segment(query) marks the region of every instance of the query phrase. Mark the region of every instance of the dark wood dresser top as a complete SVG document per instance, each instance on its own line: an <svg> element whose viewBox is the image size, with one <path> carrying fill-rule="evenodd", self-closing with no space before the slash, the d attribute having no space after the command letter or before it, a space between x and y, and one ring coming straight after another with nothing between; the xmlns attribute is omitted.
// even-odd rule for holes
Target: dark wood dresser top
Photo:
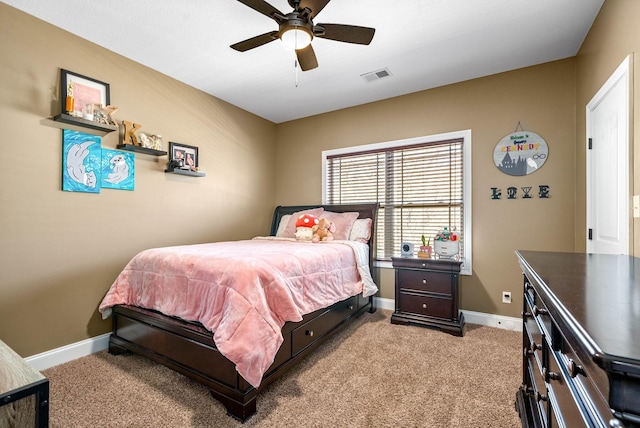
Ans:
<svg viewBox="0 0 640 428"><path fill-rule="evenodd" d="M520 265L545 292L556 308L556 317L561 317L568 326L577 333L586 348L593 351L594 360L604 368L612 363L621 363L629 368L633 372L640 373L640 259L631 256L573 253L529 251L516 251Z"/></svg>

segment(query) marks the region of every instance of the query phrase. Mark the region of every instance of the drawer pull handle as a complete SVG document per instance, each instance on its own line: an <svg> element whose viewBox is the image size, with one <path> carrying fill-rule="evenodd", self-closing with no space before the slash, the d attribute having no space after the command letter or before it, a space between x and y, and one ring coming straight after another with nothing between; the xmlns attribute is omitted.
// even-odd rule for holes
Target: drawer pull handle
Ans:
<svg viewBox="0 0 640 428"><path fill-rule="evenodd" d="M427 307L426 303L423 303L422 306L423 309L426 309Z"/></svg>
<svg viewBox="0 0 640 428"><path fill-rule="evenodd" d="M570 359L568 364L568 368L569 374L571 378L574 378L579 374L586 376L586 374L584 371L583 367L577 364L574 360Z"/></svg>
<svg viewBox="0 0 640 428"><path fill-rule="evenodd" d="M542 401L546 402L548 399L547 395L541 394L538 391L536 394L536 401Z"/></svg>
<svg viewBox="0 0 640 428"><path fill-rule="evenodd" d="M313 337L314 335L314 331L312 330L308 330L304 333L308 336Z"/></svg>
<svg viewBox="0 0 640 428"><path fill-rule="evenodd" d="M425 286L427 284L427 280L425 279L423 279L422 282Z"/></svg>
<svg viewBox="0 0 640 428"><path fill-rule="evenodd" d="M550 380L559 380L561 379L561 375L559 373L550 371L549 372L547 368L544 368L543 371L543 376L547 382Z"/></svg>
<svg viewBox="0 0 640 428"><path fill-rule="evenodd" d="M529 347L524 347L523 350L524 357L527 358L532 355L533 355L533 351L528 348Z"/></svg>
<svg viewBox="0 0 640 428"><path fill-rule="evenodd" d="M426 263L422 263L422 267L426 267Z"/></svg>
<svg viewBox="0 0 640 428"><path fill-rule="evenodd" d="M541 350L542 349L542 345L541 344L537 344L534 342L532 342L530 346L530 348L532 352L537 350Z"/></svg>
<svg viewBox="0 0 640 428"><path fill-rule="evenodd" d="M535 305L533 309L533 312L535 316L542 315L548 315L548 310L547 310L543 308L542 309L537 307L537 305Z"/></svg>
<svg viewBox="0 0 640 428"><path fill-rule="evenodd" d="M349 311L351 311L355 308L354 307L353 305L349 305L348 307Z"/></svg>
<svg viewBox="0 0 640 428"><path fill-rule="evenodd" d="M609 421L609 427L612 428L624 428L624 424L619 420L615 418Z"/></svg>
<svg viewBox="0 0 640 428"><path fill-rule="evenodd" d="M529 312L527 312L523 311L522 313L521 311L521 314L524 319L531 318L532 316L533 315Z"/></svg>

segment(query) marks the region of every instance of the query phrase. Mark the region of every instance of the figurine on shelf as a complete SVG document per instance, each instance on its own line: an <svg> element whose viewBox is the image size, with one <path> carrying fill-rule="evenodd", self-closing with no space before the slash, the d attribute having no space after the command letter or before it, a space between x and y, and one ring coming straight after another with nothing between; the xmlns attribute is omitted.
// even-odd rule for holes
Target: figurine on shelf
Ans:
<svg viewBox="0 0 640 428"><path fill-rule="evenodd" d="M66 113L73 116L74 114L74 106L73 87L73 83L71 80L68 84L67 90L67 94L65 102L65 107Z"/></svg>
<svg viewBox="0 0 640 428"><path fill-rule="evenodd" d="M140 144L135 134L136 131L140 129L142 125L123 120L122 123L125 128L123 140L124 144L130 144L135 146L139 146Z"/></svg>
<svg viewBox="0 0 640 428"><path fill-rule="evenodd" d="M143 148L153 148L153 144L152 140L146 133L140 132L138 135L138 140Z"/></svg>
<svg viewBox="0 0 640 428"><path fill-rule="evenodd" d="M99 105L94 105L94 119L100 123L111 125L117 125L117 121L113 118L113 114L117 112L119 108L114 106L108 105L103 108L101 104Z"/></svg>
<svg viewBox="0 0 640 428"><path fill-rule="evenodd" d="M162 136L160 135L152 135L151 138L152 144L152 148L155 150L161 151L163 146L162 140Z"/></svg>

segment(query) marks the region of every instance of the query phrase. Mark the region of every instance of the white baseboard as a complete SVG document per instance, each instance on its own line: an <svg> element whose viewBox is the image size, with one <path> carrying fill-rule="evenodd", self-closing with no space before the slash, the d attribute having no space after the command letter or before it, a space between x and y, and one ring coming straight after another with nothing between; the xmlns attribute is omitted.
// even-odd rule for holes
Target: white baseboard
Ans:
<svg viewBox="0 0 640 428"><path fill-rule="evenodd" d="M522 318L509 317L466 310L463 310L465 321L464 322L509 330L522 331ZM395 300L386 298L376 298L376 304L379 309L395 310Z"/></svg>
<svg viewBox="0 0 640 428"><path fill-rule="evenodd" d="M110 332L105 334L91 338L55 349L31 356L24 359L35 369L41 371L57 365L107 349Z"/></svg>
<svg viewBox="0 0 640 428"><path fill-rule="evenodd" d="M394 299L382 298L376 297L375 300L376 307L381 309L388 310L395 310L395 301Z"/></svg>
<svg viewBox="0 0 640 428"><path fill-rule="evenodd" d="M466 310L463 310L466 323L476 324L509 330L522 331L522 319L520 318L503 316L492 314L483 313Z"/></svg>
<svg viewBox="0 0 640 428"><path fill-rule="evenodd" d="M105 334L48 351L25 358L26 361L36 370L41 371L60 364L67 362L107 349L110 332ZM522 319L497 315L464 310L464 315L466 323L476 324L510 330L522 331ZM395 310L395 300L386 298L376 298L376 307L385 310Z"/></svg>

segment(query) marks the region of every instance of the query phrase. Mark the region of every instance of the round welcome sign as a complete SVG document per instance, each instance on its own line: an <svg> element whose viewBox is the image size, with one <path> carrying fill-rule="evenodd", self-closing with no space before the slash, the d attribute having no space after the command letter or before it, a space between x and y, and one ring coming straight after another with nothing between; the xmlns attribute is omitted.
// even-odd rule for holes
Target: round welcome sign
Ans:
<svg viewBox="0 0 640 428"><path fill-rule="evenodd" d="M527 131L522 131L509 134L501 139L495 148L493 157L496 167L504 173L513 176L522 176L530 174L538 170L546 162L548 155L548 147L544 139L535 133Z"/></svg>

